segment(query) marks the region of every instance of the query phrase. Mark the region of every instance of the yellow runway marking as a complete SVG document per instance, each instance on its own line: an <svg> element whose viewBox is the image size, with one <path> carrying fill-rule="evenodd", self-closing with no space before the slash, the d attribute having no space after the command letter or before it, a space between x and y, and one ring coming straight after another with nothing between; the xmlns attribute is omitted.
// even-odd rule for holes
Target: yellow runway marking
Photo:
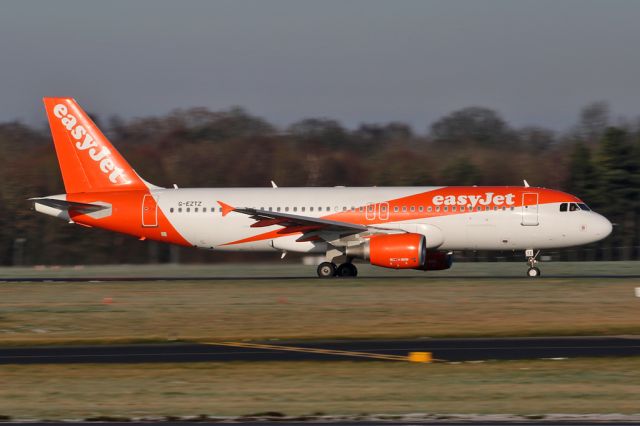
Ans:
<svg viewBox="0 0 640 426"><path fill-rule="evenodd" d="M408 356L390 355L362 352L313 348L308 348L276 345L240 342L203 342L204 344L211 345L234 347L252 349L260 349L286 351L308 353L314 353L330 355L335 355L355 357L376 359L409 362Z"/></svg>

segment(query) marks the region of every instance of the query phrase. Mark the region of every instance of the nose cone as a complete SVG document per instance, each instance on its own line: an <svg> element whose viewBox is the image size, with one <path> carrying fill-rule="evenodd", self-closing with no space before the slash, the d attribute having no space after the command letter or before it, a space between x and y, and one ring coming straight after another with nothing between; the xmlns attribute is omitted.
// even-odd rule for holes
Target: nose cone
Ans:
<svg viewBox="0 0 640 426"><path fill-rule="evenodd" d="M594 237L594 241L598 241L603 239L610 235L612 231L612 224L608 219L601 215L597 213L592 213L593 217L591 220L590 229Z"/></svg>

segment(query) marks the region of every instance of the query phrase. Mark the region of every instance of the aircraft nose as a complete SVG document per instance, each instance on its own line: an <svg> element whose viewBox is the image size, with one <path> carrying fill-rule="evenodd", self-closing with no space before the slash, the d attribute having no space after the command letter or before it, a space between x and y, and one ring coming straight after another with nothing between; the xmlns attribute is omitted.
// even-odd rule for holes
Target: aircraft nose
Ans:
<svg viewBox="0 0 640 426"><path fill-rule="evenodd" d="M593 213L593 217L591 227L590 227L595 237L599 240L603 239L610 235L612 231L612 223L608 219L601 215L597 213Z"/></svg>

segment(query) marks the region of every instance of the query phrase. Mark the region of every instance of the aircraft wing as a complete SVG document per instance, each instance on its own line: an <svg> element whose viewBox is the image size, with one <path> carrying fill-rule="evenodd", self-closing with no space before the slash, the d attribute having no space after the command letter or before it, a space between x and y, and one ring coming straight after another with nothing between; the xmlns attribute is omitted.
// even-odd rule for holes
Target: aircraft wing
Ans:
<svg viewBox="0 0 640 426"><path fill-rule="evenodd" d="M328 232L344 234L354 234L364 232L370 230L367 226L345 222L292 214L279 212L269 211L251 208L235 208L219 201L223 211L223 215L233 212L244 214L249 216L256 221L250 226L254 228L273 226L282 226L284 233L291 233L300 232L304 234L323 232Z"/></svg>

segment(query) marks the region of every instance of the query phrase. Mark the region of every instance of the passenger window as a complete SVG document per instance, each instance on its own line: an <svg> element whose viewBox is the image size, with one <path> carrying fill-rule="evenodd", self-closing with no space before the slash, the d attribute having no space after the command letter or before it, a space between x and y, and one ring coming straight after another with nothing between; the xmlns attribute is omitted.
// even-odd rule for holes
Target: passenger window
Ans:
<svg viewBox="0 0 640 426"><path fill-rule="evenodd" d="M198 212L199 210L197 206L194 210L194 212Z"/></svg>
<svg viewBox="0 0 640 426"><path fill-rule="evenodd" d="M515 208L513 206L509 208L511 209L509 210L514 211ZM482 209L479 207L478 210L479 211Z"/></svg>
<svg viewBox="0 0 640 426"><path fill-rule="evenodd" d="M293 211L296 212L297 212L297 207L293 207Z"/></svg>
<svg viewBox="0 0 640 426"><path fill-rule="evenodd" d="M465 206L461 206L460 208L460 212L464 212L465 210Z"/></svg>
<svg viewBox="0 0 640 426"><path fill-rule="evenodd" d="M445 206L444 208L444 212L448 212L448 206Z"/></svg>
<svg viewBox="0 0 640 426"><path fill-rule="evenodd" d="M360 206L362 207L359 207L359 211L362 212L364 211L364 207Z"/></svg>
<svg viewBox="0 0 640 426"><path fill-rule="evenodd" d="M387 207L388 206L385 205L381 206L381 210L382 212L386 212L387 211Z"/></svg>
<svg viewBox="0 0 640 426"><path fill-rule="evenodd" d="M423 206L419 206L419 212L423 212L424 211L424 207Z"/></svg>
<svg viewBox="0 0 640 426"><path fill-rule="evenodd" d="M289 207L287 205L285 208L285 212L288 212L289 211Z"/></svg>
<svg viewBox="0 0 640 426"><path fill-rule="evenodd" d="M432 206L428 206L427 210L428 212L432 212Z"/></svg>
<svg viewBox="0 0 640 426"><path fill-rule="evenodd" d="M189 213L190 212L190 208L188 208L190 207L186 208L186 212Z"/></svg>
<svg viewBox="0 0 640 426"><path fill-rule="evenodd" d="M178 208L178 213L181 213L182 212L182 208Z"/></svg>
<svg viewBox="0 0 640 426"><path fill-rule="evenodd" d="M277 207L277 212L280 212L281 211L281 207Z"/></svg>
<svg viewBox="0 0 640 426"><path fill-rule="evenodd" d="M270 211L272 211L272 207L268 207L268 211L272 212Z"/></svg>
<svg viewBox="0 0 640 426"><path fill-rule="evenodd" d="M394 211L395 213L399 212L399 207L397 206L394 207Z"/></svg>
<svg viewBox="0 0 640 426"><path fill-rule="evenodd" d="M303 207L305 206L301 207L301 211L304 212L305 212L305 207Z"/></svg>
<svg viewBox="0 0 640 426"><path fill-rule="evenodd" d="M452 206L451 210L452 212L456 212L457 207L456 206Z"/></svg>
<svg viewBox="0 0 640 426"><path fill-rule="evenodd" d="M313 212L314 211L314 207L312 205L309 209L310 212Z"/></svg>
<svg viewBox="0 0 640 426"><path fill-rule="evenodd" d="M174 212L174 208L170 208L170 212L173 213Z"/></svg>
<svg viewBox="0 0 640 426"><path fill-rule="evenodd" d="M493 208L494 211L497 211L498 209L497 205L496 207L495 205Z"/></svg>
<svg viewBox="0 0 640 426"><path fill-rule="evenodd" d="M440 212L440 207L438 207L440 206L436 207L436 212Z"/></svg>
<svg viewBox="0 0 640 426"><path fill-rule="evenodd" d="M407 212L407 208L406 206L402 206L402 212L405 213Z"/></svg>

